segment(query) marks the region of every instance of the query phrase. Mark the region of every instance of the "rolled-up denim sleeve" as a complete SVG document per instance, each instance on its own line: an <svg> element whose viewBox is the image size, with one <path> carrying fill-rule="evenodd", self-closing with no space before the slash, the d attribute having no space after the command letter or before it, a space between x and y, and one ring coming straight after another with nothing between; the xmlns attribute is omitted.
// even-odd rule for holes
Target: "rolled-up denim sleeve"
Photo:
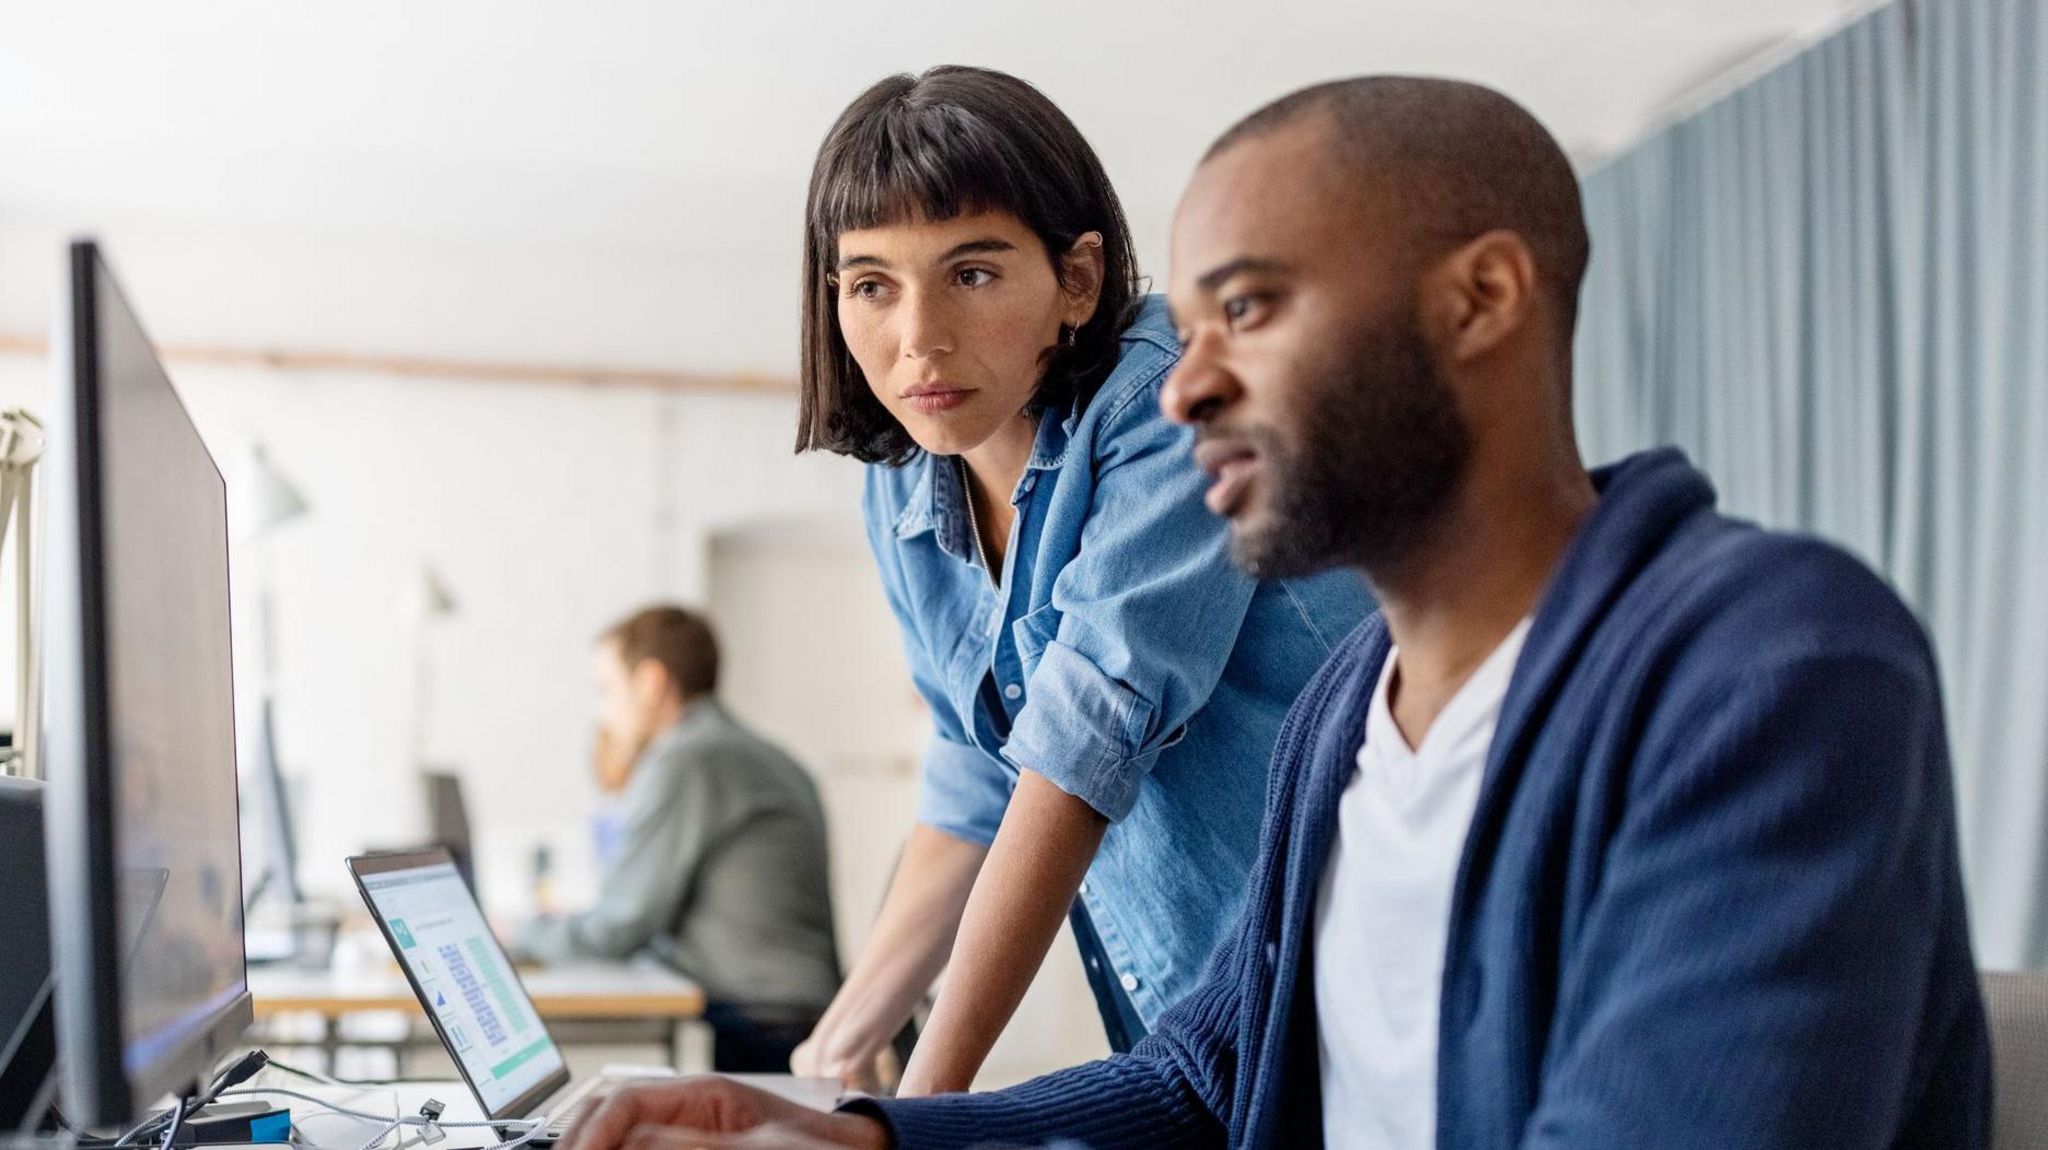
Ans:
<svg viewBox="0 0 2048 1150"><path fill-rule="evenodd" d="M887 602L898 623L906 662L915 686L933 719L933 734L922 763L916 821L964 841L984 846L993 843L1015 783L1015 776L1001 761L970 744L960 719L940 685L940 679L921 637L920 622L909 611L897 541L889 529L896 511L881 497L875 472L869 471L863 503L864 522Z"/></svg>
<svg viewBox="0 0 2048 1150"><path fill-rule="evenodd" d="M1190 435L1158 414L1156 386L1137 389L1107 421L1097 449L1095 486L1079 550L1055 580L1051 602L1061 615L1057 632L1046 644L1028 681L1027 700L1016 718L1002 755L1014 766L1038 773L1114 822L1130 812L1143 777L1206 704L1231 656L1257 583L1229 561L1227 524L1204 507L1205 477L1192 460Z"/></svg>
<svg viewBox="0 0 2048 1150"><path fill-rule="evenodd" d="M1002 764L977 748L936 735L925 754L915 821L959 839L982 846L992 845L1007 807L1015 778Z"/></svg>

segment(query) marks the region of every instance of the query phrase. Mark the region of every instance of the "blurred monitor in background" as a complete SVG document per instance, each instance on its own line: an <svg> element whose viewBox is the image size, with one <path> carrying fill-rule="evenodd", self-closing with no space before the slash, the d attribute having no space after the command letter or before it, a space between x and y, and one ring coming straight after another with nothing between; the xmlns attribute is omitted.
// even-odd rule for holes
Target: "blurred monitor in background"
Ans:
<svg viewBox="0 0 2048 1150"><path fill-rule="evenodd" d="M479 893L474 861L473 831L461 777L451 770L427 770L422 777L430 842L447 848L461 876L473 893Z"/></svg>
<svg viewBox="0 0 2048 1150"><path fill-rule="evenodd" d="M290 795L277 761L271 703L267 698L261 706L253 753L240 781L242 830L244 845L244 908L253 918L261 909L278 908L288 914L304 904L304 893L300 883L296 828Z"/></svg>

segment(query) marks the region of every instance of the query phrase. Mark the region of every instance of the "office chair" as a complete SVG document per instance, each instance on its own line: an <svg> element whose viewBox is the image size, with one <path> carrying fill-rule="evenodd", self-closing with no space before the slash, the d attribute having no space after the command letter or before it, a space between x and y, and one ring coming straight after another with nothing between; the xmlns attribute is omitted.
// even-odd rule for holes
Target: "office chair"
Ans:
<svg viewBox="0 0 2048 1150"><path fill-rule="evenodd" d="M1983 972L1981 980L1992 1045L1994 1092L1992 1150L2018 1150L2048 1146L2048 974Z"/></svg>

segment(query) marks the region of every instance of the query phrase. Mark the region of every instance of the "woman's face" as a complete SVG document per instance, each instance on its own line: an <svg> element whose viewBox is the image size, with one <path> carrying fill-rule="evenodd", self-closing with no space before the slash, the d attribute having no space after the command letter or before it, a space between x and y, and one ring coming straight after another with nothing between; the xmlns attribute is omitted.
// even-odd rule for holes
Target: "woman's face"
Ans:
<svg viewBox="0 0 2048 1150"><path fill-rule="evenodd" d="M1058 344L1062 326L1081 327L1093 313L1101 279L1101 241L1091 232L1067 254L1069 287L1063 290L1039 238L1013 214L992 211L935 222L924 218L842 233L838 239L837 312L842 336L874 395L925 451L942 455L967 454L1016 422L1038 387L1048 355Z"/></svg>

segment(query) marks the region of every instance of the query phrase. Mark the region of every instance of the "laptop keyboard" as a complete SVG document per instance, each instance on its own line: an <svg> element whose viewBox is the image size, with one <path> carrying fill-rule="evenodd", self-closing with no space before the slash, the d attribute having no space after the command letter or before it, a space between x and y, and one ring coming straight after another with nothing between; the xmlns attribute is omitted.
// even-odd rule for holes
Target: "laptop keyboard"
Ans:
<svg viewBox="0 0 2048 1150"><path fill-rule="evenodd" d="M567 1129L584 1111L592 1095L587 1094L568 1107L564 1112L551 1117L545 1132L547 1135L559 1138Z"/></svg>
<svg viewBox="0 0 2048 1150"><path fill-rule="evenodd" d="M585 1112L592 1100L609 1093L610 1089L620 1084L619 1080L599 1078L584 1083L579 1091L572 1092L563 1109L550 1115L548 1124L536 1140L550 1141L559 1139L573 1122Z"/></svg>

